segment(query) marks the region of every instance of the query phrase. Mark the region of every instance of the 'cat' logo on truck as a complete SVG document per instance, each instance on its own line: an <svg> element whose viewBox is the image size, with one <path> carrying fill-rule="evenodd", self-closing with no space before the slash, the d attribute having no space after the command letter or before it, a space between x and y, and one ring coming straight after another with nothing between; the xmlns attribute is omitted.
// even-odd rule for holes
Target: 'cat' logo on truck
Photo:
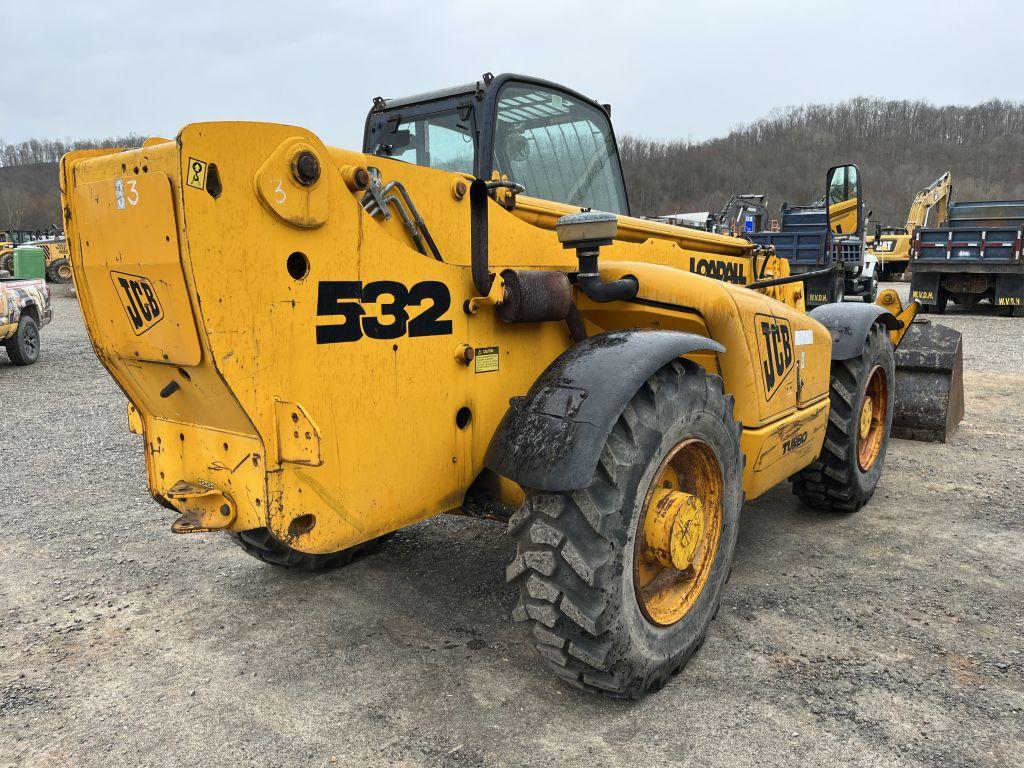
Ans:
<svg viewBox="0 0 1024 768"><path fill-rule="evenodd" d="M779 389L793 367L794 361L793 336L790 324L787 320L769 315L757 314L754 319L766 399L770 400Z"/></svg>
<svg viewBox="0 0 1024 768"><path fill-rule="evenodd" d="M111 276L115 289L132 325L135 334L140 335L151 329L163 318L163 313L154 288L150 280L144 277L112 271Z"/></svg>

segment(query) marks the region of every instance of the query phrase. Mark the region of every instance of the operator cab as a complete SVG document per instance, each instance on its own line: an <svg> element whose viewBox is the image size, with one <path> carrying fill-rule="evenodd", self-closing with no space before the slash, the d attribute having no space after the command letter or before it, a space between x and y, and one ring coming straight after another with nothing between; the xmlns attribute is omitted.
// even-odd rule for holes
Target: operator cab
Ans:
<svg viewBox="0 0 1024 768"><path fill-rule="evenodd" d="M578 93L543 80L512 74L493 76L488 73L477 83L402 99L375 99L365 125L363 153L387 157L441 170L462 173L487 180L498 178L524 186L528 196L628 216L629 208L616 141L609 118L610 109Z"/></svg>

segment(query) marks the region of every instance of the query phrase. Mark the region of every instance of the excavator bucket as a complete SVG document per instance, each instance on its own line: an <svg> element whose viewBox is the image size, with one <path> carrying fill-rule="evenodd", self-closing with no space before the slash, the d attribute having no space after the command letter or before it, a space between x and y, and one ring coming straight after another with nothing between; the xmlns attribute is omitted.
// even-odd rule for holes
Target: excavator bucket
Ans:
<svg viewBox="0 0 1024 768"><path fill-rule="evenodd" d="M953 433L964 415L962 336L959 332L946 326L935 324L924 318L918 318L911 323L895 352L896 372L896 389L891 433L893 437L932 442L946 442Z"/></svg>

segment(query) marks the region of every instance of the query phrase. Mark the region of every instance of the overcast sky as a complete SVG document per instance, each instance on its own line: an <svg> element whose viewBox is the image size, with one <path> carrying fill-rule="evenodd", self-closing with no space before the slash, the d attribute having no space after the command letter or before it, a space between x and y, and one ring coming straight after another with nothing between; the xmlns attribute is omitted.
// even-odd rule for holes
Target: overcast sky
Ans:
<svg viewBox="0 0 1024 768"><path fill-rule="evenodd" d="M963 104L990 99L1024 100L1024 3L1009 0L804 2L752 0L645 2L641 0L466 0L287 2L224 0L116 3L0 1L5 31L0 77L0 139L12 142L32 137L90 138L129 133L172 136L187 122L224 119L255 119L304 125L332 145L357 148L371 97L404 95L475 80L484 72L513 71L553 79L612 105L617 132L696 140L721 135L778 107L864 95Z"/></svg>

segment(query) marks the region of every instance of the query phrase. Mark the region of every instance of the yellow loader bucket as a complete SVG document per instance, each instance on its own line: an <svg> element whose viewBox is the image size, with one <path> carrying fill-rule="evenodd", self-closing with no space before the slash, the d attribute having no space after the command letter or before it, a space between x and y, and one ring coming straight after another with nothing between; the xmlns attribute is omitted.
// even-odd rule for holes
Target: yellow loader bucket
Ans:
<svg viewBox="0 0 1024 768"><path fill-rule="evenodd" d="M893 437L932 442L946 442L953 433L964 415L962 336L959 332L946 326L935 324L924 318L917 318L910 326L895 353L896 371L896 392L891 433Z"/></svg>

